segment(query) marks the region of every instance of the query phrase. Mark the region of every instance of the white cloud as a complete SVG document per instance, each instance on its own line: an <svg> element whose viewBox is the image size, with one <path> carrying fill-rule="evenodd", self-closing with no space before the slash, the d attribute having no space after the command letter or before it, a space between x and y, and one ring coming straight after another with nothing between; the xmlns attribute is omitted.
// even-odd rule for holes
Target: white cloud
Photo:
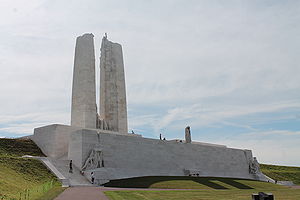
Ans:
<svg viewBox="0 0 300 200"><path fill-rule="evenodd" d="M67 113L51 112L43 112L41 113L29 113L18 115L4 115L0 116L0 125L5 126L1 128L0 129L0 136L2 132L21 135L29 135L33 134L33 129L39 127L51 124L69 124L69 114Z"/></svg>
<svg viewBox="0 0 300 200"><path fill-rule="evenodd" d="M255 132L233 137L229 139L214 140L214 142L227 145L229 147L246 149L250 149L253 151L253 155L258 157L258 160L262 163L268 164L287 165L300 166L300 160L298 159L300 151L299 147L300 137L298 137L300 133L299 131L277 130L273 130L271 131L267 131ZM277 136L275 140L274 136Z"/></svg>
<svg viewBox="0 0 300 200"><path fill-rule="evenodd" d="M236 105L214 104L197 104L182 106L184 107L173 108L167 111L167 114L164 115L159 122L157 128L160 129L168 126L172 123L179 122L184 122L188 121L191 126L200 128L199 127L208 125L212 124L216 124L229 123L225 121L228 119L239 118L247 115L263 113L268 113L277 112L281 110L294 109L300 109L300 102L282 102L274 104L267 104L257 105L249 104L242 106ZM177 128L184 126L188 124L177 123ZM269 120L274 120L274 118L270 118Z"/></svg>
<svg viewBox="0 0 300 200"><path fill-rule="evenodd" d="M76 0L71 2L58 0L45 1L41 0L1 0L0 13L0 131L14 134L29 133L30 129L45 123L69 123L74 46L76 36L92 31L95 35L96 58L99 57L100 40L104 32L108 32L109 39L123 44L129 111L129 127L142 132L158 132L162 129L174 130L179 129L188 124L195 128L203 126L222 126L228 124L255 132L250 123L262 123L274 120L280 121L289 118L284 114L269 119L259 114L293 110L295 114L299 110L300 88L300 59L299 55L300 39L300 2L294 1L285 2L275 1L270 2L250 1L191 1L187 3L181 0L167 1L142 1L88 0L84 2ZM258 113L256 118L241 124L237 122L241 117ZM158 108L159 113L143 108Z"/></svg>

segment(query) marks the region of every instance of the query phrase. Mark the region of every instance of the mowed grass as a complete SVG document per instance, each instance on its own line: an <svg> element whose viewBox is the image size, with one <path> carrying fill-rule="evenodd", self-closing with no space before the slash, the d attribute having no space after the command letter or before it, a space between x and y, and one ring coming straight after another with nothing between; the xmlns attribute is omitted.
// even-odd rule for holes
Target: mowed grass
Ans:
<svg viewBox="0 0 300 200"><path fill-rule="evenodd" d="M127 179L118 182L119 186L128 186L128 182L132 186L139 188L143 187L146 188L170 188L193 189L189 190L149 191L144 191L140 190L136 191L106 191L105 194L112 200L185 200L238 200L250 200L252 193L265 192L274 194L277 200L300 200L300 189L292 189L285 186L277 185L270 183L250 180L225 178L205 177L139 177L141 178Z"/></svg>
<svg viewBox="0 0 300 200"><path fill-rule="evenodd" d="M3 197L10 198L14 198L19 199L20 192L22 192L26 189L32 190L36 190L42 185L47 182L53 180L54 186L49 192L61 187L60 183L57 181L55 176L39 161L34 159L26 158L22 158L23 155L44 156L40 150L31 140L27 139L9 139L1 138L0 141L0 199Z"/></svg>
<svg viewBox="0 0 300 200"><path fill-rule="evenodd" d="M137 178L124 179L112 181L108 183L104 185L106 186L140 188L165 189L190 189L192 190L168 191L144 191L140 190L136 191L106 191L105 194L112 200L141 200L145 199L150 200L186 200L216 200L214 199L223 200L250 200L252 193L265 192L274 194L276 200L300 200L300 189L293 189L288 187L265 182L250 180L225 178L207 177L139 177Z"/></svg>
<svg viewBox="0 0 300 200"><path fill-rule="evenodd" d="M36 200L52 200L65 190L65 188L63 188L59 185L60 186L56 186L49 190L48 192L41 196L35 199Z"/></svg>
<svg viewBox="0 0 300 200"><path fill-rule="evenodd" d="M295 184L300 185L300 167L291 167L283 166L271 165L261 164L260 166L263 173L268 176L275 180L282 181L293 181L294 183Z"/></svg>
<svg viewBox="0 0 300 200"><path fill-rule="evenodd" d="M107 197L111 200L250 200L252 193L256 193L260 191L268 192L272 192L274 195L276 200L300 200L300 189L290 189L286 188L278 189L264 189L262 188L259 190L252 189L248 190L235 189L231 190L202 190L180 191L108 191L104 192Z"/></svg>

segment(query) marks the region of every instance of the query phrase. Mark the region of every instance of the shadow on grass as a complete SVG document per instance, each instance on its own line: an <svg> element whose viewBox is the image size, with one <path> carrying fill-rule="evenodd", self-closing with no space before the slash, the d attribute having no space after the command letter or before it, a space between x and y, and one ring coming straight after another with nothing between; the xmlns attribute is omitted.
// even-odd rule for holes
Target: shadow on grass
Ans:
<svg viewBox="0 0 300 200"><path fill-rule="evenodd" d="M228 178L205 177L200 177L174 176L170 177L164 176L150 176L148 177L141 177L131 178L125 179L113 180L108 183L104 184L105 187L111 187L132 188L149 188L154 184L159 183L165 181L180 181L182 180L187 181L191 181L195 182L199 184L199 188L201 188L201 185L206 186L212 189L230 189L226 187L213 181L218 181L239 189L253 189L253 188L249 186L239 182L234 179ZM180 185L178 185L178 189L183 188L187 188L186 182L184 186L185 187L180 187ZM195 188L195 185L193 185L192 188ZM167 187L162 186L165 188Z"/></svg>
<svg viewBox="0 0 300 200"><path fill-rule="evenodd" d="M193 181L198 183L204 185L213 189L229 189L219 184L212 182L210 182L212 181L208 179L204 180L201 180L201 178L198 178L194 180Z"/></svg>
<svg viewBox="0 0 300 200"><path fill-rule="evenodd" d="M224 183L225 183L239 189L255 189L251 187L244 184L238 182L232 179L224 179L220 181Z"/></svg>

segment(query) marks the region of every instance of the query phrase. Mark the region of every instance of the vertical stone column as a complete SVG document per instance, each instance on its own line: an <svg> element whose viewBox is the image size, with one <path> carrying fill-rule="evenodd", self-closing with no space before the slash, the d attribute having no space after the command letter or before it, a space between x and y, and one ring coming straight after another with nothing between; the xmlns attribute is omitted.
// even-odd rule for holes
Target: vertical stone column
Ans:
<svg viewBox="0 0 300 200"><path fill-rule="evenodd" d="M86 128L96 128L96 118L97 114L96 101L95 76L95 64L94 45L93 34L84 34L84 35L77 37L75 51L74 65L73 78L72 97L71 118L71 126L74 126Z"/></svg>
<svg viewBox="0 0 300 200"><path fill-rule="evenodd" d="M128 133L127 122L127 113L126 94L125 81L124 66L123 59L122 48L120 44L109 41L105 35L102 40L101 50L100 65L100 118L108 124L109 130L116 131L122 133Z"/></svg>

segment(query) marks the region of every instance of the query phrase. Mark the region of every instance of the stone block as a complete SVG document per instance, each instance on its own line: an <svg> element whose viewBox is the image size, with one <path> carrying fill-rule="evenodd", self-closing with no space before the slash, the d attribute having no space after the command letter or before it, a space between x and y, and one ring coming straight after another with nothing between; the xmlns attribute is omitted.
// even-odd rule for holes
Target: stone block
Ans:
<svg viewBox="0 0 300 200"><path fill-rule="evenodd" d="M69 139L70 133L80 128L64 125L57 124L53 124L51 125L45 126L37 128L34 129L34 134L31 138L39 147L46 156L54 158L59 158L67 155L68 151Z"/></svg>
<svg viewBox="0 0 300 200"><path fill-rule="evenodd" d="M119 134L112 132L104 132L101 130L82 129L72 133L69 148L69 159L72 159L75 165L79 168L83 166L93 148L102 149L104 169L100 168L99 172L94 175L100 174L98 179L105 177L105 180L110 179L117 179L144 176L184 176L191 175L200 176L223 177L254 179L259 179L261 178L249 173L249 161L252 157L252 152L249 150L235 149L222 146L215 146L203 144L183 143L146 138L132 134Z"/></svg>

